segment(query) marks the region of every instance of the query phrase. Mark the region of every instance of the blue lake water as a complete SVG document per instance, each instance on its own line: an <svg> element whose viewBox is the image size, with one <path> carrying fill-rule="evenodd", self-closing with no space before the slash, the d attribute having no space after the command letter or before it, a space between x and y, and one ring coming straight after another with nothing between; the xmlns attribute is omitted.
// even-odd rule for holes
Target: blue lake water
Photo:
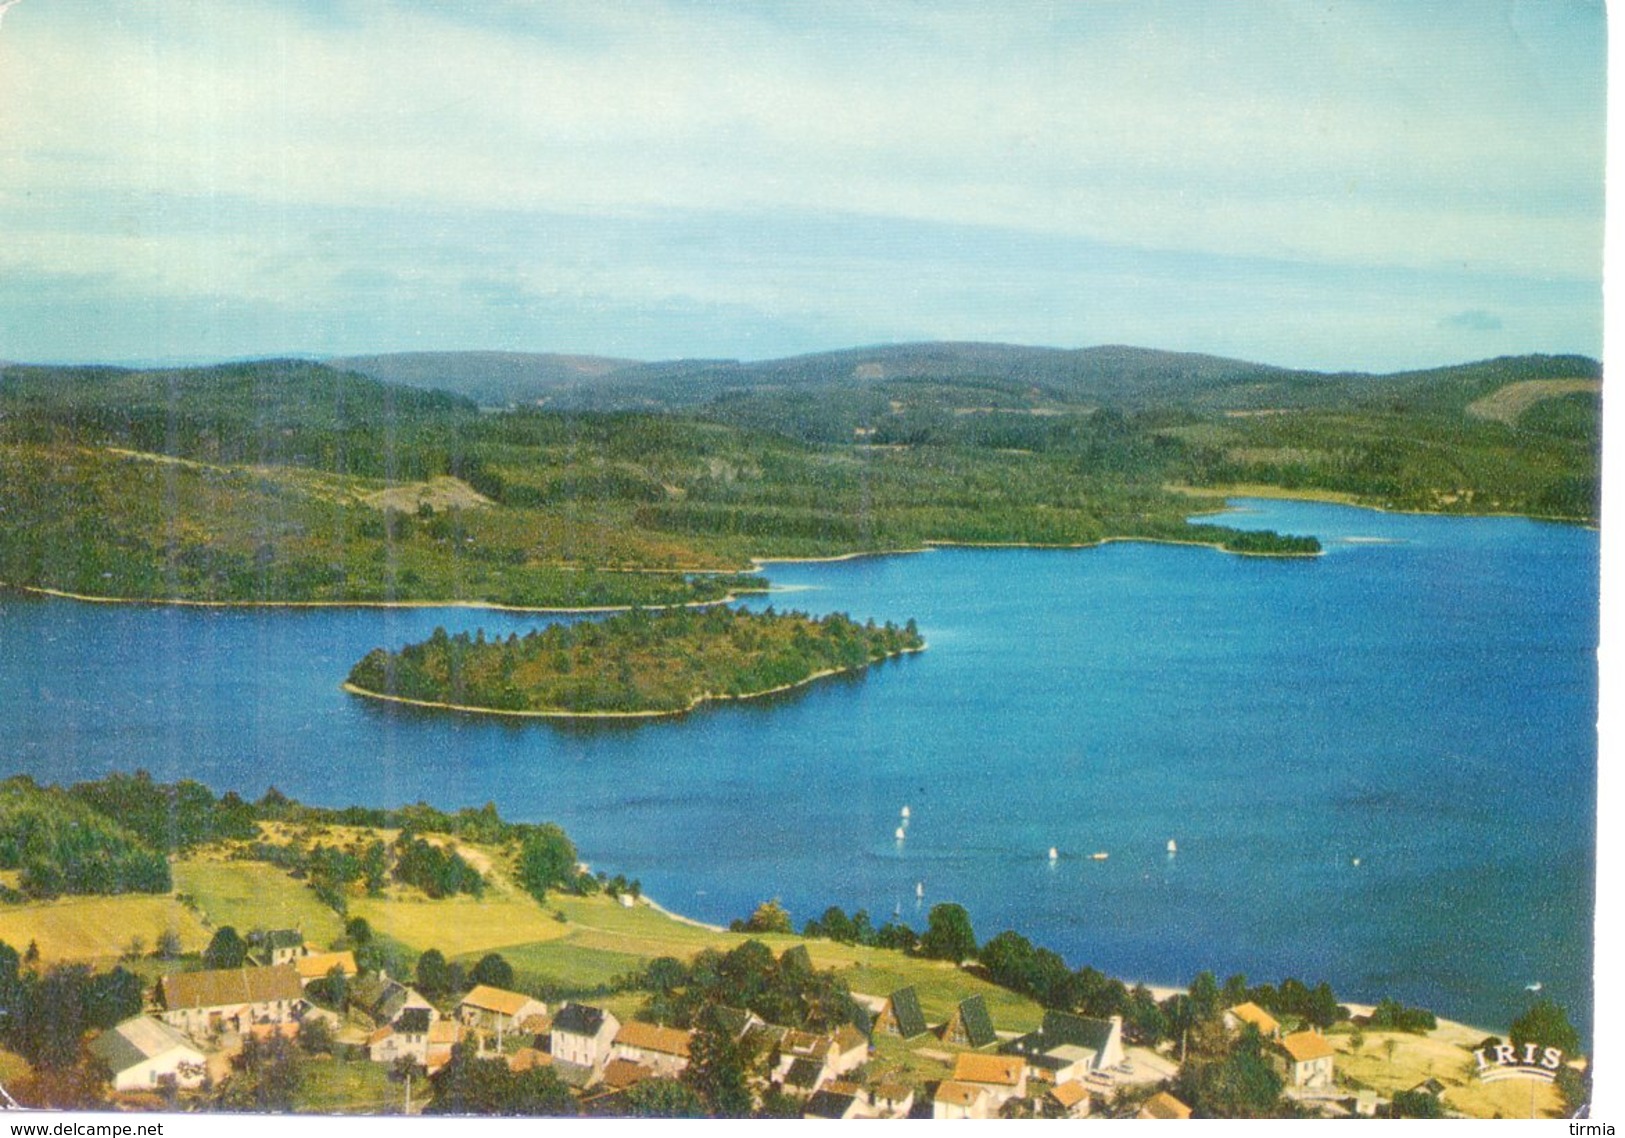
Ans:
<svg viewBox="0 0 1625 1138"><path fill-rule="evenodd" d="M353 661L373 647L424 638L436 625L504 634L536 625L536 615L470 610L249 610L103 606L0 594L0 735L10 770L59 783L138 767L256 796L269 785L316 804L392 805L421 799L449 808L494 800L508 818L560 821L595 867L636 877L668 907L722 923L778 896L800 922L832 903L923 927L926 909L944 899L965 904L982 939L1011 927L1068 958L1130 979L1183 984L1198 970L1329 981L1343 999L1398 998L1498 1028L1522 1009L1536 980L1589 1030L1595 827L1598 545L1596 532L1521 520L1415 517L1304 503L1243 501L1231 523L1320 536L1328 552L1313 560L1246 559L1196 547L1126 543L1075 551L957 549L835 563L771 565L777 607L919 622L930 650L787 695L655 723L578 726L410 711L349 697L337 687ZM893 838L903 804L912 810L905 841Z"/></svg>

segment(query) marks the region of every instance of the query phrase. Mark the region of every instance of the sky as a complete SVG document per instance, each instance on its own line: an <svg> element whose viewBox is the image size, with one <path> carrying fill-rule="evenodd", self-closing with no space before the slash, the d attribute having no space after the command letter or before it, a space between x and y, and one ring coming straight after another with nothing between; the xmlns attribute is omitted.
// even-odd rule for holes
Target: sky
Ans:
<svg viewBox="0 0 1625 1138"><path fill-rule="evenodd" d="M1115 343L1222 354L1289 366L1384 371L1532 351L1601 354L1605 66L1604 7L1562 0L988 3L534 3L499 0L19 0L0 20L0 359L46 362L139 362L466 349L757 359L858 345L932 339L989 340L1068 347Z"/></svg>

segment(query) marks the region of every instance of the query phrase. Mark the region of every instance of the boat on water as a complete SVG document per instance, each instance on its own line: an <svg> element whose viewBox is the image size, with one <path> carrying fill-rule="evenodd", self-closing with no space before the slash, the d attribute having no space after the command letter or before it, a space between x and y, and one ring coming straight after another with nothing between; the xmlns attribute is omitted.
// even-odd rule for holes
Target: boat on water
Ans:
<svg viewBox="0 0 1625 1138"><path fill-rule="evenodd" d="M1058 848L1051 846L1048 852L1048 859L1053 862L1058 860Z"/></svg>
<svg viewBox="0 0 1625 1138"><path fill-rule="evenodd" d="M1168 840L1166 850L1169 855L1173 855L1177 853L1177 843L1173 838Z"/></svg>
<svg viewBox="0 0 1625 1138"><path fill-rule="evenodd" d="M1101 861L1107 860L1109 856L1109 852L1100 851L1090 855L1092 860Z"/></svg>

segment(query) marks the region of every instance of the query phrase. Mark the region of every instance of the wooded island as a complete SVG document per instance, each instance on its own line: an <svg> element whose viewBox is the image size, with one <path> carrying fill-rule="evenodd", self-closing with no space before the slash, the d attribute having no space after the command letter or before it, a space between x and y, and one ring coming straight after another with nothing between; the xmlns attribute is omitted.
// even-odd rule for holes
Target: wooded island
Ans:
<svg viewBox="0 0 1625 1138"><path fill-rule="evenodd" d="M356 694L476 711L565 716L677 714L712 699L742 699L790 688L824 675L855 670L892 656L925 647L912 619L906 626L861 624L840 613L815 619L803 613L745 612L718 606L704 611L676 610L652 613L639 608L603 621L556 625L521 636L487 640L483 633L450 635L438 628L428 640L391 652L377 648L356 664L344 686Z"/></svg>

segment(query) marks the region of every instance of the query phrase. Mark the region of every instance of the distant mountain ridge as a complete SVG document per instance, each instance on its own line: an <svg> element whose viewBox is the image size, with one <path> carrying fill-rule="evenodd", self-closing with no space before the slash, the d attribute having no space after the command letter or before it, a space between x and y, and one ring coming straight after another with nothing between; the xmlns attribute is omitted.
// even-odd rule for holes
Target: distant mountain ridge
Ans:
<svg viewBox="0 0 1625 1138"><path fill-rule="evenodd" d="M1411 393L1428 386L1475 391L1518 380L1560 377L1601 378L1600 362L1580 355L1525 355L1381 375L1286 368L1210 355L1114 345L1067 349L994 343L945 341L860 347L764 361L712 360L635 361L593 356L491 352L426 352L333 358L327 364L386 381L450 391L491 407L531 403L556 408L615 410L693 408L727 395L867 389L887 382L931 380L951 386L991 383L1026 388L1055 401L1136 408L1170 402L1240 410L1274 405L1311 406Z"/></svg>

